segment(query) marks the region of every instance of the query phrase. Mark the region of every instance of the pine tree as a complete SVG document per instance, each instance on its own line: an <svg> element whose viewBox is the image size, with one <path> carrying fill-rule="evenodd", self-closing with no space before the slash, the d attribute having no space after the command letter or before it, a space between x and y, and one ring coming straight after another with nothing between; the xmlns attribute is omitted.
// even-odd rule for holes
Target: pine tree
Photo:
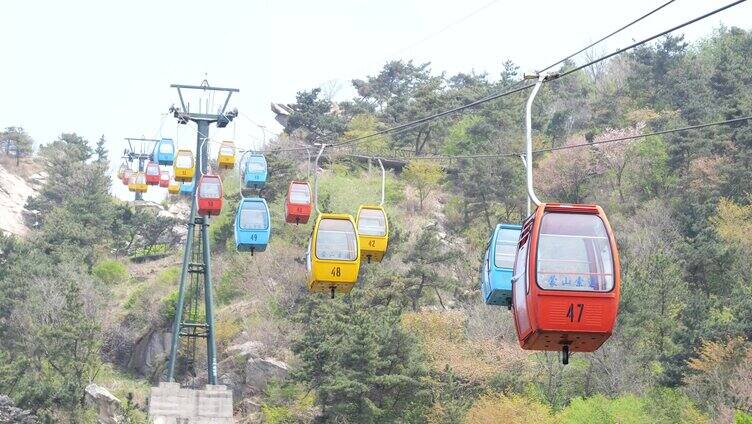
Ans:
<svg viewBox="0 0 752 424"><path fill-rule="evenodd" d="M31 155L33 151L33 140L25 131L22 127L9 127L4 131L0 133L0 146L4 147L6 155L14 157L16 160L16 166L20 165L20 158Z"/></svg>
<svg viewBox="0 0 752 424"><path fill-rule="evenodd" d="M42 359L47 363L53 372L58 374L61 385L58 397L60 402L73 414L83 406L83 388L92 381L100 364L99 351L100 343L98 339L99 325L88 317L84 310L84 304L81 298L81 289L78 282L71 280L65 293L64 304L57 320L46 327L41 334L46 341L46 350Z"/></svg>
<svg viewBox="0 0 752 424"><path fill-rule="evenodd" d="M450 289L458 283L443 267L455 254L443 244L438 235L437 229L432 226L423 231L417 238L406 257L404 262L410 266L406 276L405 287L405 294L409 299L412 310L417 311L426 297L432 299L445 307L440 291Z"/></svg>
<svg viewBox="0 0 752 424"><path fill-rule="evenodd" d="M103 134L98 141L95 148L94 152L96 155L96 162L102 164L106 164L108 161L108 151L105 146L106 142L105 136Z"/></svg>
<svg viewBox="0 0 752 424"><path fill-rule="evenodd" d="M299 322L305 323L305 330L293 347L302 364L293 374L295 379L307 385L318 394L316 398L322 410L319 422L335 422L343 420L362 423L393 422L410 422L408 418L416 410L426 407L427 397L423 380L426 372L414 340L399 324L399 313L396 308L370 305L363 296L355 295L340 301L319 300L315 298L307 301L298 317Z"/></svg>

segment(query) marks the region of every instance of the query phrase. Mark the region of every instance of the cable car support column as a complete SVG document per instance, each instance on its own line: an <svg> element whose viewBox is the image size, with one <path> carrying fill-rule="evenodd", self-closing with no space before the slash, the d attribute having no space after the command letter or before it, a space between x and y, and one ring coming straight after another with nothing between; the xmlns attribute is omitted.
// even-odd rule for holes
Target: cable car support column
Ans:
<svg viewBox="0 0 752 424"><path fill-rule="evenodd" d="M185 282L188 271L189 263L191 262L193 250L193 240L195 236L196 205L194 200L191 204L191 209L188 224L188 231L186 235L186 240L180 276L178 292L178 299L175 311L171 341L171 347L169 360L168 381L173 383L174 379L175 366L178 348L178 343L182 325L182 320L185 298Z"/></svg>
<svg viewBox="0 0 752 424"><path fill-rule="evenodd" d="M201 222L201 230L202 258L204 266L203 272L204 282L204 294L207 331L207 364L209 384L217 385L217 362L216 358L215 325L213 313L213 294L211 276L210 248L208 234L208 217L202 217ZM207 173L208 167L208 145L204 142L208 139L209 127L209 121L198 121L198 129L197 142L199 146L197 153L200 157L200 169L202 175ZM193 198L195 204L197 197L197 192L199 188L199 184L194 184L194 191ZM200 139L203 134L206 140Z"/></svg>
<svg viewBox="0 0 752 424"><path fill-rule="evenodd" d="M199 187L197 174L194 181L187 235L178 291L178 299L173 326L169 363L168 382L175 382L175 369L180 337L187 337L195 342L195 338L205 337L207 345L207 368L208 384L217 385L217 369L214 314L213 316L213 291L211 277L211 260L208 230L208 217L197 215L197 193ZM180 99L181 108L172 107L171 109L180 124L185 124L190 121L197 123L197 136L195 161L201 175L206 174L208 167L208 138L210 123L216 123L218 127L224 127L238 115L236 110L225 113L231 94L240 90L229 88L214 88L205 83L200 86L172 85L173 88L177 88ZM209 114L208 110L197 113L190 112L183 100L181 89L220 91L227 93L227 97L218 114ZM185 285L188 274L195 275L194 285L199 285L202 277L203 283L205 314L205 322L183 322L185 303ZM194 251L193 239L196 225L200 226L200 240L198 250ZM202 333L198 332L202 327L206 331ZM192 261L195 253L196 261ZM188 329L184 334L183 329Z"/></svg>

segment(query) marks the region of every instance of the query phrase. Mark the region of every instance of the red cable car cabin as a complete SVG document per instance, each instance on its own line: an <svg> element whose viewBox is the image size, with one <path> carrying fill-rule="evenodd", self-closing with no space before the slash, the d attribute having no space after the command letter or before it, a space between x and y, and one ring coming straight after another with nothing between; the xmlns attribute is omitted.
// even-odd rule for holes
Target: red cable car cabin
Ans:
<svg viewBox="0 0 752 424"><path fill-rule="evenodd" d="M513 283L513 307L517 334L521 348L529 350L562 351L564 364L568 363L570 352L591 352L597 350L611 335L617 315L620 291L620 266L617 245L604 211L597 205L543 204L524 222L516 256Z"/></svg>
<svg viewBox="0 0 752 424"><path fill-rule="evenodd" d="M158 162L149 162L146 166L145 172L146 176L146 183L149 185L158 185L160 182L160 168Z"/></svg>
<svg viewBox="0 0 752 424"><path fill-rule="evenodd" d="M197 192L197 199L198 213L201 215L218 215L221 211L223 200L223 190L220 177L215 175L203 175L199 180Z"/></svg>
<svg viewBox="0 0 752 424"><path fill-rule="evenodd" d="M312 202L310 185L305 181L293 180L289 186L287 197L285 203L285 223L307 224L312 210Z"/></svg>
<svg viewBox="0 0 752 424"><path fill-rule="evenodd" d="M122 179L122 183L127 186L129 183L130 177L133 172L131 169L125 169L123 172Z"/></svg>
<svg viewBox="0 0 752 424"><path fill-rule="evenodd" d="M163 170L160 173L159 182L159 186L162 187L166 188L169 186L170 180L170 176L169 171Z"/></svg>

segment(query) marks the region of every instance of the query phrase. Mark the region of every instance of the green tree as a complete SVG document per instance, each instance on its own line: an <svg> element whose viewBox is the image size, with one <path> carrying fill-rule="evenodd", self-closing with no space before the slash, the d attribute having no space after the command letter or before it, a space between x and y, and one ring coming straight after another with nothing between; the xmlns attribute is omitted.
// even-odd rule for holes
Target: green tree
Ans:
<svg viewBox="0 0 752 424"><path fill-rule="evenodd" d="M40 153L45 160L45 167L48 177L38 196L28 200L27 209L34 211L32 226L42 229L35 238L41 249L58 261L84 262L89 270L97 261L100 254L113 250L128 249L135 240L151 247L167 236L175 221L144 212L135 214L125 210L125 206L119 205L109 192L111 183L107 161L91 160L93 153L85 139L75 134L62 134L58 140L41 148Z"/></svg>
<svg viewBox="0 0 752 424"><path fill-rule="evenodd" d="M350 122L347 130L344 135L345 139L353 139L370 135L377 131L378 121L375 115L369 114L357 114ZM386 135L381 135L365 139L363 143L359 143L357 148L359 152L383 152L387 147L389 139Z"/></svg>
<svg viewBox="0 0 752 424"><path fill-rule="evenodd" d="M304 138L310 143L320 139L337 137L343 134L346 129L347 124L345 119L340 116L334 109L335 105L330 100L318 98L321 92L321 88L316 88L310 91L303 91L298 93L296 97L296 103L292 106L293 112L290 116L285 127L286 134L292 134L297 130L302 130Z"/></svg>
<svg viewBox="0 0 752 424"><path fill-rule="evenodd" d="M353 85L362 99L373 107L381 121L390 126L421 118L441 108L450 105L450 99L444 96L444 75L432 76L430 70L430 62L416 65L411 61L391 61L385 64L378 76L368 77L367 81L359 80L352 80ZM436 122L429 125L418 126L411 130L394 136L394 143L396 147L411 146L416 155L420 155L432 140L436 140L443 131L444 123Z"/></svg>
<svg viewBox="0 0 752 424"><path fill-rule="evenodd" d="M172 231L178 223L177 219L160 215L156 210L134 208L126 204L116 204L114 208L112 220L108 229L111 233L111 241L116 255L132 255L138 252L147 255L152 254L155 248L160 245L175 246L181 238Z"/></svg>
<svg viewBox="0 0 752 424"><path fill-rule="evenodd" d="M69 134L65 133L52 143L40 147L40 155L45 161L45 170L48 176L39 196L29 201L26 209L38 211L38 218L42 218L56 205L60 205L65 201L88 195L105 196L109 200L110 176L105 174L105 166L87 163L92 155L92 151L89 147L87 141L74 133Z"/></svg>
<svg viewBox="0 0 752 424"><path fill-rule="evenodd" d="M4 132L0 132L0 148L4 149L6 155L15 157L17 167L20 163L20 158L31 155L33 151L33 140L25 131L22 127L7 127Z"/></svg>
<svg viewBox="0 0 752 424"><path fill-rule="evenodd" d="M457 282L446 270L447 262L456 257L456 253L449 249L439 237L437 229L433 226L424 230L417 238L405 258L405 262L408 266L408 272L403 280L404 286L404 295L408 297L413 311L417 311L423 299L434 294L441 305L445 308L440 291L446 290L456 287Z"/></svg>
<svg viewBox="0 0 752 424"><path fill-rule="evenodd" d="M479 218L486 224L486 231L490 231L500 221L506 222L519 221L525 213L527 195L524 189L525 185L522 165L508 160L488 159L470 160L457 160L457 167L463 171L448 175L457 193L461 193L462 224L466 228Z"/></svg>
<svg viewBox="0 0 752 424"><path fill-rule="evenodd" d="M464 419L464 423L469 424L482 424L496 422L498 423L503 422L513 424L535 423L544 424L553 422L550 410L547 406L520 396L510 396L495 394L489 394L482 397L476 402L472 406L468 411ZM602 421L592 421L586 421L593 423Z"/></svg>
<svg viewBox="0 0 752 424"><path fill-rule="evenodd" d="M305 324L304 331L293 346L293 350L301 360L301 365L294 373L294 378L307 385L317 393L316 399L321 408L321 415L317 419L322 422L335 422L339 421L368 423L385 422L416 422L415 414L425 407L427 399L423 381L426 371L416 349L415 341L399 324L399 315L394 308L369 305L363 297L351 295L342 301L333 301L312 298L305 303L297 320Z"/></svg>
<svg viewBox="0 0 752 424"><path fill-rule="evenodd" d="M423 210L423 203L425 199L439 184L443 176L443 169L437 164L427 160L413 160L405 167L402 174L402 178L418 190L420 205L420 209Z"/></svg>
<svg viewBox="0 0 752 424"><path fill-rule="evenodd" d="M22 407L34 410L46 422L63 419L69 422L82 422L84 387L92 381L101 363L99 350L100 338L98 311L95 307L98 296L90 277L73 264L51 265L41 255L27 254L28 258L19 259L7 277L0 282L0 286L7 294L0 302L11 309L14 320L3 330L5 343L0 346L0 351L5 357L6 368L0 368L0 392L9 393ZM14 286L22 286L22 291L7 290Z"/></svg>
<svg viewBox="0 0 752 424"><path fill-rule="evenodd" d="M96 159L95 159L97 163L107 163L109 159L108 158L108 152L106 148L106 140L103 134L98 141L95 148L94 153L96 155Z"/></svg>
<svg viewBox="0 0 752 424"><path fill-rule="evenodd" d="M60 312L59 321L43 328L40 335L46 342L44 351L39 353L43 354L42 361L48 364L52 372L56 374L60 385L57 399L70 410L72 417L77 416L79 412L84 406L84 399L83 388L94 379L101 362L99 355L99 326L97 322L90 319L84 311L84 304L81 298L81 289L77 282L71 281L65 293L63 308Z"/></svg>
<svg viewBox="0 0 752 424"><path fill-rule="evenodd" d="M286 157L280 152L273 151L267 155L268 168L274 171L269 173L269 177L263 190L263 196L268 202L272 202L287 195L287 191L291 180L298 177L295 163L290 158Z"/></svg>

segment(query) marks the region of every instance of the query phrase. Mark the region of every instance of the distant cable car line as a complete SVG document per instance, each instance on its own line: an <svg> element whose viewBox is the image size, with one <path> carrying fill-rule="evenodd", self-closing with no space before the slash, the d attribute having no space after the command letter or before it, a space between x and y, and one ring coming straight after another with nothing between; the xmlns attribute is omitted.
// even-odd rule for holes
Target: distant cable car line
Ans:
<svg viewBox="0 0 752 424"><path fill-rule="evenodd" d="M391 56L396 56L415 47L448 30L454 26L459 24L463 22L498 2L500 0L493 0L482 6L454 21L446 25L440 29L432 33L409 45L398 50L391 54Z"/></svg>

